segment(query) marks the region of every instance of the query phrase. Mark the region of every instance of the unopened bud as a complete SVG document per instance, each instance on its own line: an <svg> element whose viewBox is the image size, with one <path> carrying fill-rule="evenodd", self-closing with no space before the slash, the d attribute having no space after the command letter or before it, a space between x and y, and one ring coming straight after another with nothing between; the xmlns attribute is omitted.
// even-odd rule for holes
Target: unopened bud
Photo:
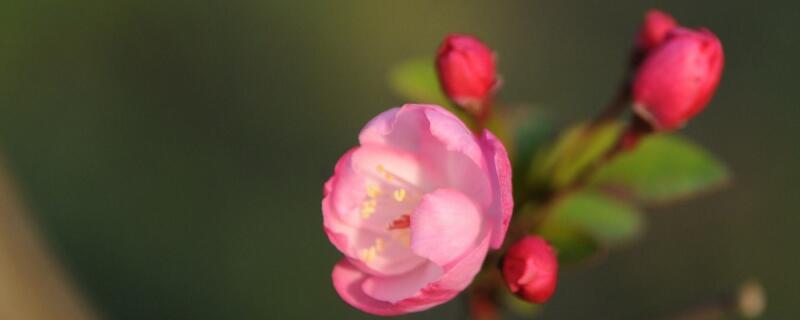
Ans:
<svg viewBox="0 0 800 320"><path fill-rule="evenodd" d="M503 261L503 275L508 288L519 297L530 302L541 304L549 300L556 288L558 269L558 263L554 251L543 238L535 236L526 236L510 247Z"/></svg>
<svg viewBox="0 0 800 320"><path fill-rule="evenodd" d="M644 21L637 37L637 46L641 51L645 52L657 47L663 42L670 31L677 26L676 20L670 15L664 12L654 9L650 9L645 15Z"/></svg>
<svg viewBox="0 0 800 320"><path fill-rule="evenodd" d="M634 111L657 130L666 131L677 129L703 109L708 103L714 94L720 79L724 62L723 50L720 42L714 34L704 28L698 31L681 28L674 28L667 36L663 43L648 54L637 71L633 86Z"/></svg>
<svg viewBox="0 0 800 320"><path fill-rule="evenodd" d="M476 116L484 116L487 111L489 101L492 97L497 85L497 79L494 53L485 45L476 38L471 36L455 34L451 34L445 38L438 50L436 60L436 64L439 81L443 90L449 98L461 107Z"/></svg>

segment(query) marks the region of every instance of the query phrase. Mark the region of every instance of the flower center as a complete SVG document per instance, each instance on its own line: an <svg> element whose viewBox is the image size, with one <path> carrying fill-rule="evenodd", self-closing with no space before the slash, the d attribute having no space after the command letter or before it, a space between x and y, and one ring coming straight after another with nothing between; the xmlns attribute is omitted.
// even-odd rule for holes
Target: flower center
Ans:
<svg viewBox="0 0 800 320"><path fill-rule="evenodd" d="M410 227L410 215L406 214L402 215L391 223L388 228L390 230L402 229L406 229Z"/></svg>
<svg viewBox="0 0 800 320"><path fill-rule="evenodd" d="M423 197L418 187L399 176L388 171L382 164L378 164L372 174L367 174L366 196L360 207L359 215L365 227L379 235L359 250L359 258L366 263L370 263L378 257L392 259L396 257L413 255L410 251L410 225L411 219L410 214Z"/></svg>

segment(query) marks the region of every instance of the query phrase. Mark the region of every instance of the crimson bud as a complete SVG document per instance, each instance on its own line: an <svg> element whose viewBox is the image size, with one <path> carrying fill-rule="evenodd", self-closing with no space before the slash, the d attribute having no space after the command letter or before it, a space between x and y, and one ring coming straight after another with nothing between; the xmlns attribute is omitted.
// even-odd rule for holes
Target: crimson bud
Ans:
<svg viewBox="0 0 800 320"><path fill-rule="evenodd" d="M662 43L670 31L677 26L677 21L670 15L657 9L652 9L647 11L642 25L636 40L637 45L640 50L644 52L654 49Z"/></svg>
<svg viewBox="0 0 800 320"><path fill-rule="evenodd" d="M457 104L476 116L483 117L488 111L488 103L494 93L497 83L495 55L489 48L476 38L468 35L452 34L446 37L438 49L436 60L436 66L440 85L447 96Z"/></svg>
<svg viewBox="0 0 800 320"><path fill-rule="evenodd" d="M549 300L556 288L558 269L558 264L555 253L545 240L537 236L526 236L511 246L503 260L503 275L506 283L511 291L524 300L540 304Z"/></svg>
<svg viewBox="0 0 800 320"><path fill-rule="evenodd" d="M669 32L663 43L647 55L637 71L633 84L634 111L657 130L666 131L677 129L703 109L713 96L720 79L724 62L723 50L719 39L711 32L706 29L692 30L678 27Z"/></svg>

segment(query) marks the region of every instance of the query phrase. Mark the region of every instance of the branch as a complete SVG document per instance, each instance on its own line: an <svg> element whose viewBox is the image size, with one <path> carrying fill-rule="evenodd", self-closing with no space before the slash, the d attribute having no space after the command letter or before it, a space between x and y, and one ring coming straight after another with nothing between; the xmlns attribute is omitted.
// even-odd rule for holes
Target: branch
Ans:
<svg viewBox="0 0 800 320"><path fill-rule="evenodd" d="M61 319L66 320L89 320L96 319L86 304L69 282L63 271L53 260L18 199L14 186L1 158L0 160L0 319L39 320Z"/></svg>

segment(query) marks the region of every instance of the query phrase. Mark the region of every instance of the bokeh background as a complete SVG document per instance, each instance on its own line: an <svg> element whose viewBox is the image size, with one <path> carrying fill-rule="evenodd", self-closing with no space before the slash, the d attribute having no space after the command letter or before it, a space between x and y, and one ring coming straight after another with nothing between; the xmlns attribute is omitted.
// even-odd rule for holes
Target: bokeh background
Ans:
<svg viewBox="0 0 800 320"><path fill-rule="evenodd" d="M448 32L475 33L498 51L505 84L500 97L509 102L530 101L549 109L564 125L594 114L611 96L622 75L626 54L646 8L666 9L688 26L708 26L723 40L727 63L721 86L710 107L682 132L724 159L736 176L733 186L677 206L649 210L647 232L642 242L612 253L602 265L563 271L557 293L544 312L543 319L645 319L668 314L733 288L747 278L758 278L768 290L767 320L799 317L800 281L800 203L800 146L798 73L800 1L311 1L271 1L5 0L0 3L0 150L26 203L53 253L100 315L109 319L370 319L341 301L330 285L330 269L339 256L322 233L320 206L322 184L339 155L356 143L357 132L366 121L383 110L403 103L386 85L387 70L404 59L433 54L440 39ZM463 316L459 300L407 319L455 319Z"/></svg>

